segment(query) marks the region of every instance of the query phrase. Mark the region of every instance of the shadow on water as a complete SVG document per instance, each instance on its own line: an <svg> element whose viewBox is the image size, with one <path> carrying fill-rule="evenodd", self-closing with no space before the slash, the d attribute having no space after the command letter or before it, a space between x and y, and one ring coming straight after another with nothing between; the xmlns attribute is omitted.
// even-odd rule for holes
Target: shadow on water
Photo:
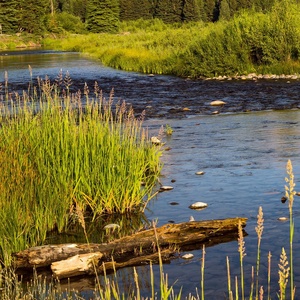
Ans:
<svg viewBox="0 0 300 300"><path fill-rule="evenodd" d="M94 220L90 217L86 217L85 220L86 236L82 226L78 221L76 216L70 221L68 227L65 232L60 234L56 231L50 232L45 243L48 244L80 243L106 243L111 241L134 233L147 228L151 226L151 224L143 213L139 213L137 214L126 214L122 215L118 214L106 215L102 215L95 218ZM109 230L104 227L110 224L116 224L120 226L117 230Z"/></svg>
<svg viewBox="0 0 300 300"><path fill-rule="evenodd" d="M33 78L48 76L53 81L62 68L64 75L68 71L73 81L72 91L82 90L85 82L92 88L96 80L103 92L108 94L113 87L116 98L125 100L132 105L138 115L146 109L146 120L145 124L153 135L157 135L161 126L170 125L174 130L172 136L163 136L163 142L172 150L164 152L162 159L164 166L161 181L164 185L172 185L175 189L161 193L148 204L148 209L143 217L123 219L124 226L133 232L149 221L158 219L158 226L171 222L186 222L192 214L196 220L206 220L240 216L248 218L247 227L245 267L246 289L250 289L251 269L256 263L257 238L255 230L258 207L263 206L265 224L262 243L260 284L267 288L267 252L272 251L272 296L276 297L278 276L278 265L281 249L289 245L289 222L278 222L279 217L288 215L288 203L280 203L284 190L287 160L291 159L293 164L297 190L300 180L300 140L299 81L278 80L240 81L202 81L182 79L170 76L149 76L137 73L130 73L107 68L95 61L86 59L76 53L49 53L30 55L15 54L0 57L0 83L4 83L4 71L8 71L10 90L21 90L28 85L21 85L30 80L28 65L32 66ZM230 241L206 249L205 274L206 299L224 299L227 289L226 255L230 258L232 277L239 276L239 257L237 241ZM182 287L182 295L195 294L195 289L200 287L200 279L202 251L189 249L194 255L193 259L187 261L179 257L164 265L164 271L169 275L169 283L174 285L175 293ZM151 295L149 266L139 266L137 270L143 295L147 296ZM98 242L105 234L103 230L104 224L120 222L114 219L105 220L99 219L89 229L92 241ZM123 288L132 287L133 272L132 267L118 271L119 280ZM294 206L295 226L295 250L300 247L299 201L296 197ZM56 241L60 243L64 241L86 241L79 228L70 228L68 235ZM300 255L297 251L294 255L295 285L300 286ZM191 211L188 206L197 201L207 202L208 207L200 211ZM217 99L226 102L217 115L211 115L217 108L210 106L210 102ZM94 282L92 278L82 278L76 283L70 282L80 289ZM155 287L159 291L159 268L154 265ZM206 171L202 177L194 174L198 171ZM83 293L88 300L92 291ZM49 243L54 242L54 236L49 236ZM179 205L172 205L175 201Z"/></svg>

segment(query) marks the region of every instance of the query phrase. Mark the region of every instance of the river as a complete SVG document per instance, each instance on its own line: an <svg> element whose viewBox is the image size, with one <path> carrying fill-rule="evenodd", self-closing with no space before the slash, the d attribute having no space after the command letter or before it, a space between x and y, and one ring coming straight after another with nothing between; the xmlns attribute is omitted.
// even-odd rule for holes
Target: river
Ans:
<svg viewBox="0 0 300 300"><path fill-rule="evenodd" d="M25 89L31 77L28 66L32 67L32 79L49 77L53 81L61 70L65 75L68 71L73 81L72 90L82 89L85 82L92 88L95 80L107 95L114 88L115 98L125 100L132 105L137 115L146 110L145 124L153 134L157 134L161 126L170 125L174 131L171 137L164 136L163 140L170 149L163 154L162 160L164 164L161 181L165 185L172 185L173 190L161 193L149 203L145 216L150 220L158 220L158 226L170 222L185 222L192 216L197 220L203 220L233 217L248 217L246 229L245 246L246 255L244 261L247 294L249 290L251 275L251 267L256 265L256 257L257 239L255 231L258 209L261 205L264 213L264 229L261 250L261 275L260 282L267 291L267 261L268 251L272 252L272 296L275 300L278 289L278 265L281 248L289 249L289 222L278 221L279 217L288 216L288 203L282 203L281 198L284 194L287 160L291 159L294 169L296 188L300 185L300 138L299 84L299 80L219 81L202 81L182 79L170 76L147 75L116 70L102 66L99 62L85 58L77 53L40 51L29 51L0 53L0 82L4 86L6 70L8 75L9 89L18 91ZM205 287L206 299L227 299L226 255L230 259L232 276L239 275L239 257L237 240L207 248L205 260ZM191 260L176 259L164 265L164 270L168 275L169 284L173 284L176 292L182 287L183 297L200 290L200 282L202 249L190 251L195 255ZM294 259L295 285L300 286L300 246L299 197L295 196L294 209L295 226ZM150 296L149 266L137 267L143 296ZM121 284L125 289L131 269L118 270ZM191 210L188 205L198 201L207 202L208 208L199 211ZM224 100L227 104L218 109L220 114L212 114L217 109L209 105L212 100ZM154 270L157 286L159 279L159 269L155 265ZM83 288L88 285L86 281L94 282L87 278L81 279ZM87 300L91 295L92 291L82 291ZM198 171L205 171L204 176L194 175Z"/></svg>

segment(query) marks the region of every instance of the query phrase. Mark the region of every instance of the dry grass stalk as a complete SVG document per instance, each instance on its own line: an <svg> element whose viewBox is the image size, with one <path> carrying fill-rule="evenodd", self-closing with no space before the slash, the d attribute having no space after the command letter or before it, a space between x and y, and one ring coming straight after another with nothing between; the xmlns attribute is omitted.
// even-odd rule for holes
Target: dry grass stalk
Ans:
<svg viewBox="0 0 300 300"><path fill-rule="evenodd" d="M271 295L271 258L272 256L270 250L268 253L268 294L267 299L270 300L271 298L270 293Z"/></svg>
<svg viewBox="0 0 300 300"><path fill-rule="evenodd" d="M240 264L241 282L241 288L242 298L243 300L245 299L244 280L244 273L243 260L246 255L245 248L245 244L243 231L242 227L241 222L239 222L238 231L238 251L240 255Z"/></svg>
<svg viewBox="0 0 300 300"><path fill-rule="evenodd" d="M294 189L295 187L293 169L292 165L291 160L288 160L286 168L288 177L285 178L285 180L288 185L285 186L285 193L287 198L289 202L289 208L290 230L290 284L291 300L295 299L294 298L295 293L294 282L293 260L293 245L294 229L293 208L294 196L296 193Z"/></svg>
<svg viewBox="0 0 300 300"><path fill-rule="evenodd" d="M258 276L259 278L260 260L260 250L262 235L264 227L263 224L264 224L263 213L262 207L259 207L259 211L257 217L257 225L255 229L257 234L258 239L257 250L256 270L256 299L258 299L259 290L258 285L259 287L259 281Z"/></svg>
<svg viewBox="0 0 300 300"><path fill-rule="evenodd" d="M288 281L290 269L287 256L284 248L282 248L282 251L280 257L280 261L278 265L279 269L278 273L279 275L279 280L278 280L280 292L279 297L280 295L280 300L285 300L286 298L286 288Z"/></svg>

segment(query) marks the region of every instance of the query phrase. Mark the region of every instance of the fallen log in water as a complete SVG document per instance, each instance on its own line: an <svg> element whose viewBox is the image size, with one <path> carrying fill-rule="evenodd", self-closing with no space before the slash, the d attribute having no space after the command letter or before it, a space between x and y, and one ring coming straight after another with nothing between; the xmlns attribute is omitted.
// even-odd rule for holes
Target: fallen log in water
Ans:
<svg viewBox="0 0 300 300"><path fill-rule="evenodd" d="M194 249L200 248L203 244L209 246L235 239L238 235L238 225L241 224L243 229L246 225L247 218L228 218L230 219L199 221L194 221L176 224L167 224L160 227L141 231L106 244L70 244L48 245L30 248L20 252L13 254L14 264L17 269L24 268L33 268L50 267L54 275L59 278L65 278L98 272L102 272L105 267L106 270L121 268L127 266L137 265L151 261L157 261L158 257L158 244L162 259L169 259L175 253L185 248Z"/></svg>

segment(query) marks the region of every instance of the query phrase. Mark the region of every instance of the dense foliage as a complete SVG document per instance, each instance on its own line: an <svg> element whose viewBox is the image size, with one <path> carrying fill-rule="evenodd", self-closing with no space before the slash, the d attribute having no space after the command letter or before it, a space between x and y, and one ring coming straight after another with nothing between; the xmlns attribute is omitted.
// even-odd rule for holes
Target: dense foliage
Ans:
<svg viewBox="0 0 300 300"><path fill-rule="evenodd" d="M269 12L275 2L280 2L280 0L110 0L51 0L47 1L37 0L23 0L19 1L15 0L0 0L0 33L14 33L23 31L38 34L45 31L52 32L60 32L63 30L76 33L88 31L93 32L115 32L118 28L119 22L140 19L153 19L157 18L166 23L180 23L194 21L214 22L220 20L227 20L231 18L238 12L245 9L252 9L259 12ZM289 2L297 2L297 0L292 0ZM73 22L73 26L69 25Z"/></svg>
<svg viewBox="0 0 300 300"><path fill-rule="evenodd" d="M51 48L87 53L100 60L105 64L112 67L129 71L136 71L145 73L170 74L178 76L195 78L206 77L244 75L251 73L293 74L300 72L300 8L299 4L293 4L288 0L275 3L269 13L257 12L246 10L235 16L230 20L221 20L215 23L197 22L192 22L181 24L167 24L158 19L121 22L119 31L124 34L113 34L66 36L60 40L44 40L46 47Z"/></svg>

